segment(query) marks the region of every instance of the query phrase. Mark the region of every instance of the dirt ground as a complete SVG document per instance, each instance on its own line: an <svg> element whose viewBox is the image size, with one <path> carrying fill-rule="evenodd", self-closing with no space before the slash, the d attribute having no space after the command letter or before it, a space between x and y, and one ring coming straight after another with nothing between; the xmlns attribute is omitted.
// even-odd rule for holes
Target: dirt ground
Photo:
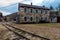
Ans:
<svg viewBox="0 0 60 40"><path fill-rule="evenodd" d="M19 28L32 33L39 35L44 37L49 38L52 40L60 40L60 23L55 23L57 24L52 23L54 24L12 24L16 27Z"/></svg>
<svg viewBox="0 0 60 40"><path fill-rule="evenodd" d="M8 39L13 38L12 34L13 35L15 36L13 32L11 32L6 28L3 26L1 22L0 23L0 40L10 40Z"/></svg>
<svg viewBox="0 0 60 40"><path fill-rule="evenodd" d="M60 40L60 23L54 23L42 24L19 24L11 23L13 24L9 23L12 25L16 27L24 30L30 32L41 36L44 37L48 38L52 40ZM10 36L11 31L9 34L8 31L9 32L0 22L0 40L5 40L2 38L6 37L7 32L8 33Z"/></svg>
<svg viewBox="0 0 60 40"><path fill-rule="evenodd" d="M1 24L3 23L0 23L0 40L5 40L3 38L6 33L7 33L7 29Z"/></svg>

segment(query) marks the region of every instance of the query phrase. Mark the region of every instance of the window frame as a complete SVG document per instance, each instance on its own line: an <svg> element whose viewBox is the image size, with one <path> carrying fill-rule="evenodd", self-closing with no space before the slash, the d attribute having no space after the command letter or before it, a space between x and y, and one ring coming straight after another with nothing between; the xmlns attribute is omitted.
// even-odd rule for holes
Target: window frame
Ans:
<svg viewBox="0 0 60 40"><path fill-rule="evenodd" d="M33 17L30 17L30 21L32 22L33 21Z"/></svg>
<svg viewBox="0 0 60 40"><path fill-rule="evenodd" d="M24 16L24 22L27 22L27 16Z"/></svg>
<svg viewBox="0 0 60 40"><path fill-rule="evenodd" d="M30 9L30 13L33 13L33 9L31 7Z"/></svg>
<svg viewBox="0 0 60 40"><path fill-rule="evenodd" d="M39 13L38 9L35 10L37 15L38 12Z"/></svg>
<svg viewBox="0 0 60 40"><path fill-rule="evenodd" d="M24 7L24 13L28 12L27 11L26 7Z"/></svg>

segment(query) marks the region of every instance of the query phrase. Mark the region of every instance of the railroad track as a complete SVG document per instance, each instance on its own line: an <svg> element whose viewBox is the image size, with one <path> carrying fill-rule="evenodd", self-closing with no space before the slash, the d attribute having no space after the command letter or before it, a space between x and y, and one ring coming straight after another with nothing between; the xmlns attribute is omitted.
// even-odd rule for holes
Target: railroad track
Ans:
<svg viewBox="0 0 60 40"><path fill-rule="evenodd" d="M32 33L25 31L21 29L19 29L9 24L3 24L6 28L13 32L19 36L26 39L27 40L51 40L48 38L42 37L38 35L36 35Z"/></svg>
<svg viewBox="0 0 60 40"><path fill-rule="evenodd" d="M15 34L21 38L15 39L12 40L21 40L19 39L24 40L31 40L27 38L20 34L13 30L8 26L5 24L1 24L4 26L10 31L14 33Z"/></svg>

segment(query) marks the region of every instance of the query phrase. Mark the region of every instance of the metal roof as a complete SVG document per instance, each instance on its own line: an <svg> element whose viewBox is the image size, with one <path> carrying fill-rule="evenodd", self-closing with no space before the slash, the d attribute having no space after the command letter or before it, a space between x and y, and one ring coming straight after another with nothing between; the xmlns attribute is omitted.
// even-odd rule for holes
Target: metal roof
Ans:
<svg viewBox="0 0 60 40"><path fill-rule="evenodd" d="M32 8L41 9L45 9L49 10L49 8L41 6L31 5L27 4L19 3L19 7L25 7Z"/></svg>

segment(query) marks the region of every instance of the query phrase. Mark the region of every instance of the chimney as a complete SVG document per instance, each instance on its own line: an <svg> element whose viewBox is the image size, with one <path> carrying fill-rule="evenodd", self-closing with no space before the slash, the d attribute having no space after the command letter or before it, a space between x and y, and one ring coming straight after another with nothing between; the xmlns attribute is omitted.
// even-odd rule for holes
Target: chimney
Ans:
<svg viewBox="0 0 60 40"><path fill-rule="evenodd" d="M32 6L32 1L31 4Z"/></svg>

